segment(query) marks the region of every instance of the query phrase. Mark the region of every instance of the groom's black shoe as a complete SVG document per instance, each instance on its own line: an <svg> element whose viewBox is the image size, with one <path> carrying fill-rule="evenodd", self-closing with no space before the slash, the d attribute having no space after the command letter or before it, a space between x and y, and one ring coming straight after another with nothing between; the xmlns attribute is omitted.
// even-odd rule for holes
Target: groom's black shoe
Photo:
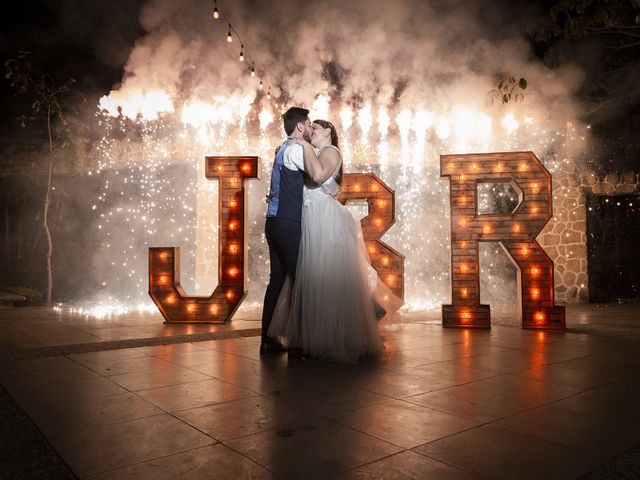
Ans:
<svg viewBox="0 0 640 480"><path fill-rule="evenodd" d="M285 351L285 349L280 343L274 342L262 342L260 346L260 355L266 355Z"/></svg>

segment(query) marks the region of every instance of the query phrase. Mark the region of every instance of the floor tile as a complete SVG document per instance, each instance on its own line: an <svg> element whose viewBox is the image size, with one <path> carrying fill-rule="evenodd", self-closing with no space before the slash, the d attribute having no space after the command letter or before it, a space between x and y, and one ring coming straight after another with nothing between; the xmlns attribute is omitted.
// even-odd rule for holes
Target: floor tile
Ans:
<svg viewBox="0 0 640 480"><path fill-rule="evenodd" d="M213 439L169 415L158 415L71 434L51 437L52 444L76 475L82 477L149 460L186 451L214 443Z"/></svg>
<svg viewBox="0 0 640 480"><path fill-rule="evenodd" d="M441 462L482 477L494 479L535 479L561 479L576 478L592 470L594 465L593 461L586 453L507 430L484 426L470 430L415 448L414 451Z"/></svg>
<svg viewBox="0 0 640 480"><path fill-rule="evenodd" d="M34 422L45 435L60 435L94 428L115 423L162 414L162 411L134 394L126 393L76 401L49 404L28 410L29 414Z"/></svg>
<svg viewBox="0 0 640 480"><path fill-rule="evenodd" d="M264 432L225 442L230 447L282 477L294 479L311 479L322 478L367 463L386 457L401 450L400 448L372 437L324 420L311 419L306 423L289 430Z"/></svg>
<svg viewBox="0 0 640 480"><path fill-rule="evenodd" d="M168 412L194 408L210 404L247 397L255 395L253 393L235 386L216 379L212 379L204 381L194 382L141 391L137 393L144 399Z"/></svg>
<svg viewBox="0 0 640 480"><path fill-rule="evenodd" d="M145 390L149 389L210 379L210 377L201 373L182 367L171 364L167 364L161 368L152 369L151 371L132 373L121 375L116 375L109 377L111 381L129 390L134 391Z"/></svg>
<svg viewBox="0 0 640 480"><path fill-rule="evenodd" d="M288 405L266 397L258 396L229 401L181 411L174 413L177 417L201 431L220 441L225 441L244 436L269 430L289 430L299 425L303 425L315 416L309 412L294 408Z"/></svg>
<svg viewBox="0 0 640 480"><path fill-rule="evenodd" d="M198 479L225 480L270 480L276 478L271 472L221 444L203 447L177 454L151 460L141 463L121 468L95 476L91 476L89 480L119 480L123 479L150 480Z"/></svg>
<svg viewBox="0 0 640 480"><path fill-rule="evenodd" d="M387 402L363 408L336 413L330 417L334 421L385 441L409 449L479 425L481 422L445 413L425 407L398 400Z"/></svg>
<svg viewBox="0 0 640 480"><path fill-rule="evenodd" d="M444 464L410 451L405 451L348 471L331 477L331 480L418 480L432 479L443 480L469 480L478 479L479 477L469 474Z"/></svg>

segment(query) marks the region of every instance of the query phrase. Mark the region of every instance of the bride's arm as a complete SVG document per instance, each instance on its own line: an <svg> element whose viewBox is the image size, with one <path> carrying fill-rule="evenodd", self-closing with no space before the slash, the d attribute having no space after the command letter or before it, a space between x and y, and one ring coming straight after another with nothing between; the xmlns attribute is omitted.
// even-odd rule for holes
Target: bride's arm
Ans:
<svg viewBox="0 0 640 480"><path fill-rule="evenodd" d="M304 164L306 173L312 178L314 182L320 184L326 181L334 172L339 164L340 158L338 152L332 148L324 149L318 157L313 147L310 143L302 139L298 139L293 142L301 145L303 149Z"/></svg>

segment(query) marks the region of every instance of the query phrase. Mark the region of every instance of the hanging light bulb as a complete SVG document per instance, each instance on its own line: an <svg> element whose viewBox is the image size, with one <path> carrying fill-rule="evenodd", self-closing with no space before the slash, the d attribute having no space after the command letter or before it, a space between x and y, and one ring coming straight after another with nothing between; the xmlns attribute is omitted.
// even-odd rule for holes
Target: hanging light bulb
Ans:
<svg viewBox="0 0 640 480"><path fill-rule="evenodd" d="M229 29L227 38L227 42L231 43L233 39L232 40L231 30L231 26L229 23Z"/></svg>
<svg viewBox="0 0 640 480"><path fill-rule="evenodd" d="M241 62L244 62L245 59L243 51L243 45L241 45L241 50L240 54L239 59Z"/></svg>
<svg viewBox="0 0 640 480"><path fill-rule="evenodd" d="M267 98L270 99L271 99L270 86L268 89L268 93Z"/></svg>
<svg viewBox="0 0 640 480"><path fill-rule="evenodd" d="M214 10L212 15L215 20L219 19L220 16L219 11L217 7L217 0L214 0Z"/></svg>
<svg viewBox="0 0 640 480"><path fill-rule="evenodd" d="M252 62L251 76L254 77L255 77L255 73L254 62Z"/></svg>
<svg viewBox="0 0 640 480"><path fill-rule="evenodd" d="M263 87L263 83L261 79L260 81L259 87L262 91Z"/></svg>

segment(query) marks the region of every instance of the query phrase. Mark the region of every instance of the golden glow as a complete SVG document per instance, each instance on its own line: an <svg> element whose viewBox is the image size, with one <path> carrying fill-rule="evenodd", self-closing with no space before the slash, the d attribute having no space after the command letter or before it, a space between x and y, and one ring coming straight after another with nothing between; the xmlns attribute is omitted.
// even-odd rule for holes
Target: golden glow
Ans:
<svg viewBox="0 0 640 480"><path fill-rule="evenodd" d="M460 269L461 273L468 273L469 271L469 266L467 264L463 263L464 264L460 264Z"/></svg>
<svg viewBox="0 0 640 480"><path fill-rule="evenodd" d="M229 247L229 249L230 253L234 254L238 253L238 245L234 244L230 244Z"/></svg>
<svg viewBox="0 0 640 480"><path fill-rule="evenodd" d="M176 302L176 298L175 295L171 294L172 295L167 296L166 300L168 304L172 304Z"/></svg>
<svg viewBox="0 0 640 480"><path fill-rule="evenodd" d="M234 298L234 294L232 290L228 290L226 294L226 298L229 300L233 299Z"/></svg>
<svg viewBox="0 0 640 480"><path fill-rule="evenodd" d="M229 225L229 229L232 230L236 230L237 226L237 223L235 222L230 222Z"/></svg>
<svg viewBox="0 0 640 480"><path fill-rule="evenodd" d="M488 234L492 232L492 228L491 225L484 225L482 228L482 230L484 234Z"/></svg>
<svg viewBox="0 0 640 480"><path fill-rule="evenodd" d="M382 220L379 218L375 218L374 223L377 225L375 226L380 226L382 224Z"/></svg>
<svg viewBox="0 0 640 480"><path fill-rule="evenodd" d="M468 288L462 288L460 291L461 296L464 298L468 297L469 293L469 292Z"/></svg>
<svg viewBox="0 0 640 480"><path fill-rule="evenodd" d="M209 308L209 312L213 315L217 315L218 311L218 307L215 305L211 305Z"/></svg>
<svg viewBox="0 0 640 480"><path fill-rule="evenodd" d="M159 257L161 258L159 259L166 260L168 257L168 253L166 252L162 252L163 253L160 253Z"/></svg>
<svg viewBox="0 0 640 480"><path fill-rule="evenodd" d="M194 313L195 311L195 304L189 303L186 307L187 312L190 313Z"/></svg>
<svg viewBox="0 0 640 480"><path fill-rule="evenodd" d="M533 266L531 269L531 274L534 275L539 275L541 273L541 269L537 266Z"/></svg>
<svg viewBox="0 0 640 480"><path fill-rule="evenodd" d="M388 256L384 256L383 258L382 256L382 262L384 265L388 265L389 263L389 258Z"/></svg>
<svg viewBox="0 0 640 480"><path fill-rule="evenodd" d="M229 202L229 207L232 208L236 208L238 206L238 202L234 200L233 200Z"/></svg>
<svg viewBox="0 0 640 480"><path fill-rule="evenodd" d="M461 241L460 244L460 248L462 249L466 249L468 245L468 242L466 241Z"/></svg>
<svg viewBox="0 0 640 480"><path fill-rule="evenodd" d="M167 281L167 277L164 275L163 275L159 277L159 281L161 284L165 284Z"/></svg>
<svg viewBox="0 0 640 480"><path fill-rule="evenodd" d="M538 288L533 288L531 291L531 295L533 299L538 299L540 296L540 289Z"/></svg>
<svg viewBox="0 0 640 480"><path fill-rule="evenodd" d="M519 224L515 224L513 228L514 232L519 233L521 230L521 226Z"/></svg>
<svg viewBox="0 0 640 480"><path fill-rule="evenodd" d="M228 272L230 277L234 278L238 275L239 271L237 268L233 267L231 268L230 268Z"/></svg>

